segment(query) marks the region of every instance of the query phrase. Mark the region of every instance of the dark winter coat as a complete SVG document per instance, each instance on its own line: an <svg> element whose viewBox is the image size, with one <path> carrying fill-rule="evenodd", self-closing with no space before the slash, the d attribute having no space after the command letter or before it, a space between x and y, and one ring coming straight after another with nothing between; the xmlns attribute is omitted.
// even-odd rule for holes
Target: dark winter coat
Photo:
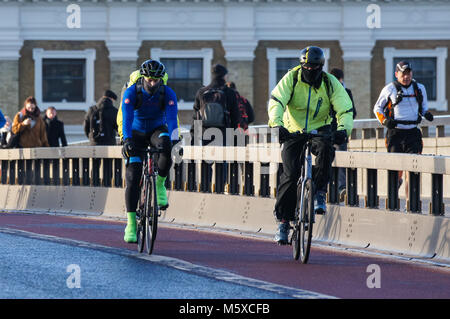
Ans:
<svg viewBox="0 0 450 319"><path fill-rule="evenodd" d="M64 125L62 121L58 120L56 115L53 119L50 119L46 116L44 116L44 120L46 127L47 137L50 147L54 147L67 146L67 142L64 129ZM60 142L61 140L61 144L60 146Z"/></svg>

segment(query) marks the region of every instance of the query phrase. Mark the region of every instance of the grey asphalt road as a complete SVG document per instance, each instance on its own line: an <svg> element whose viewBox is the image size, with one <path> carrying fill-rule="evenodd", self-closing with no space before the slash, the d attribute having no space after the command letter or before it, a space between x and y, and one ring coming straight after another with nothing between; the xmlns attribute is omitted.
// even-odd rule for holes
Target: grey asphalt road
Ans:
<svg viewBox="0 0 450 319"><path fill-rule="evenodd" d="M68 298L136 298L207 299L212 298L216 299L227 298L265 299L290 298L290 297L276 292L252 287L228 281L218 280L212 268L210 274L206 267L195 270L195 266L165 257L147 256L123 249L96 246L46 236L30 235L19 231L7 233L0 232L0 298L31 298L35 299ZM232 278L232 274L222 273L221 276Z"/></svg>

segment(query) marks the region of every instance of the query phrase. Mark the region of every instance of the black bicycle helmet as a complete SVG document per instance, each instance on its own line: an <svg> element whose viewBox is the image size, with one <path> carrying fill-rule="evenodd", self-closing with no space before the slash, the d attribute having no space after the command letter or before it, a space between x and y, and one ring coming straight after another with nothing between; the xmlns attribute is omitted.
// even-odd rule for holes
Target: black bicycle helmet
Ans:
<svg viewBox="0 0 450 319"><path fill-rule="evenodd" d="M321 48L314 46L309 46L301 50L300 57L300 63L302 66L305 65L319 65L323 66L325 62L325 56L323 51Z"/></svg>
<svg viewBox="0 0 450 319"><path fill-rule="evenodd" d="M140 74L146 77L158 78L162 78L164 76L165 72L165 67L161 62L154 60L150 59L142 63L141 67L140 68Z"/></svg>

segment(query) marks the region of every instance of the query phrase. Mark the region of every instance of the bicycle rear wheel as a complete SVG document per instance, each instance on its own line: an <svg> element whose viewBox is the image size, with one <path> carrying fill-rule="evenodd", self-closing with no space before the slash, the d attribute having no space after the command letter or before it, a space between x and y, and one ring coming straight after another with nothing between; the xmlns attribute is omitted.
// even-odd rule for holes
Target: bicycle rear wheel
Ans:
<svg viewBox="0 0 450 319"><path fill-rule="evenodd" d="M147 198L149 183L147 179L144 179L144 182L140 189L140 194L137 211L137 239L138 253L142 253L144 249L146 234L147 207L146 202L147 204Z"/></svg>
<svg viewBox="0 0 450 319"><path fill-rule="evenodd" d="M305 184L305 187L303 191L303 204L300 211L299 241L300 255L300 259L303 264L307 263L309 258L311 245L313 228L314 220L314 185L312 180L308 179Z"/></svg>
<svg viewBox="0 0 450 319"><path fill-rule="evenodd" d="M147 253L152 254L157 233L158 215L158 209L156 189L156 176L151 176L149 184L149 192L147 208L146 229L146 235L147 233L146 241Z"/></svg>

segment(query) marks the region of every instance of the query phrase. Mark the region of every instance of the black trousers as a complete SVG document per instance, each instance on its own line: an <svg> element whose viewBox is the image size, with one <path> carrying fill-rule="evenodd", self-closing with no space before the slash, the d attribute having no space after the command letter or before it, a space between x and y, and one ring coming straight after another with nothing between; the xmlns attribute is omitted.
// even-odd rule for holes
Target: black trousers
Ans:
<svg viewBox="0 0 450 319"><path fill-rule="evenodd" d="M275 215L278 220L293 221L297 200L297 184L300 174L301 165L303 165L303 160L299 160L306 140L300 137L297 139L292 139L285 142L282 146L282 150L281 154L283 165L283 169L277 190L277 194L275 208ZM330 141L327 139L317 137L312 140L311 152L316 156L315 163L313 167L313 179L316 190L326 189L328 183L330 179L331 173L332 161L334 160L335 152L334 148Z"/></svg>
<svg viewBox="0 0 450 319"><path fill-rule="evenodd" d="M159 147L163 148L163 152L159 154L158 163L158 174L163 177L167 176L172 165L171 150L172 149L170 136L167 135L159 136L163 133L167 133L168 131L166 127L161 127L148 134L144 134L133 131L132 139L138 149L145 149L149 144L154 147ZM126 178L125 201L127 212L136 212L137 205L140 193L140 189L139 185L142 172L143 165L142 161L144 157L145 153L142 152L135 155L141 157L141 162L136 162L128 164L126 171Z"/></svg>
<svg viewBox="0 0 450 319"><path fill-rule="evenodd" d="M417 128L410 129L388 129L387 132L385 141L388 152L399 153L404 153L421 154L423 149L423 144L421 131Z"/></svg>

